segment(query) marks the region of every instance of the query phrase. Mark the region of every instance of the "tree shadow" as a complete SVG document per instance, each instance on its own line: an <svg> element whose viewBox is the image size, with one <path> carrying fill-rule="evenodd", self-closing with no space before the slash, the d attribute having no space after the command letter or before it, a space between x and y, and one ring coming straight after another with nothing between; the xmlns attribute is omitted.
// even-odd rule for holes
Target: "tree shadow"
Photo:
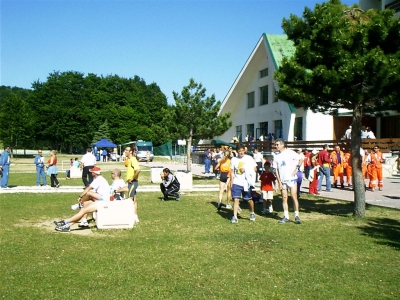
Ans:
<svg viewBox="0 0 400 300"><path fill-rule="evenodd" d="M354 202L337 202L337 200L333 201L333 200L319 197L318 199L308 199L300 198L299 201L300 208L302 213L311 213L316 212L328 215L347 216L353 213L354 209Z"/></svg>
<svg viewBox="0 0 400 300"><path fill-rule="evenodd" d="M396 250L400 250L400 222L397 220L386 218L372 218L365 225L357 227L363 232L363 234L368 236L374 239L377 244L392 247Z"/></svg>

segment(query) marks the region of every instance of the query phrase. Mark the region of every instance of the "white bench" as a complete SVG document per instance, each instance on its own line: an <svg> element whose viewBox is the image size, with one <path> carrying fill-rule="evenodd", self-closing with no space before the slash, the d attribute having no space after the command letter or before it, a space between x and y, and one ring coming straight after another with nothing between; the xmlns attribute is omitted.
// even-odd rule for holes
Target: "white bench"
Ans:
<svg viewBox="0 0 400 300"><path fill-rule="evenodd" d="M96 217L96 222L97 228L102 229L128 229L133 228L134 224L134 208L132 200L128 199L128 200L101 201L98 201L98 207Z"/></svg>
<svg viewBox="0 0 400 300"><path fill-rule="evenodd" d="M82 176L82 170L78 167L74 167L73 165L70 169L70 178L81 178Z"/></svg>

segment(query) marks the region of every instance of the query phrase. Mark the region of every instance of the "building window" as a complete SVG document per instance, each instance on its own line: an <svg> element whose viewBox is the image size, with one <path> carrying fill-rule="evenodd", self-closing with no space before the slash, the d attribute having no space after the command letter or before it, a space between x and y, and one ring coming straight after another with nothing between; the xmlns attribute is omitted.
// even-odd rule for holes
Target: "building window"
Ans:
<svg viewBox="0 0 400 300"><path fill-rule="evenodd" d="M260 78L262 78L268 76L268 68L267 68L265 69L264 69L260 71Z"/></svg>
<svg viewBox="0 0 400 300"><path fill-rule="evenodd" d="M275 88L274 86L273 88L273 93L274 91L273 96L273 101L274 103L278 102L278 93Z"/></svg>
<svg viewBox="0 0 400 300"><path fill-rule="evenodd" d="M247 135L254 137L254 124L247 124Z"/></svg>
<svg viewBox="0 0 400 300"><path fill-rule="evenodd" d="M275 120L274 123L274 129L275 137L278 138L282 138L283 136L282 120Z"/></svg>
<svg viewBox="0 0 400 300"><path fill-rule="evenodd" d="M301 117L297 117L296 119L295 117L294 132L294 140L303 140L303 118Z"/></svg>
<svg viewBox="0 0 400 300"><path fill-rule="evenodd" d="M242 142L242 125L238 125L237 127L236 125L236 135L238 139L239 142Z"/></svg>
<svg viewBox="0 0 400 300"><path fill-rule="evenodd" d="M253 92L249 93L247 95L247 106L248 110L250 108L254 108L255 102L255 93Z"/></svg>
<svg viewBox="0 0 400 300"><path fill-rule="evenodd" d="M259 124L259 128L256 129L257 139L259 139L259 138L263 133L264 135L264 140L266 136L267 138L268 132L268 122L260 122Z"/></svg>
<svg viewBox="0 0 400 300"><path fill-rule="evenodd" d="M260 106L263 105L264 105L268 104L268 86L262 86L264 87L260 87Z"/></svg>

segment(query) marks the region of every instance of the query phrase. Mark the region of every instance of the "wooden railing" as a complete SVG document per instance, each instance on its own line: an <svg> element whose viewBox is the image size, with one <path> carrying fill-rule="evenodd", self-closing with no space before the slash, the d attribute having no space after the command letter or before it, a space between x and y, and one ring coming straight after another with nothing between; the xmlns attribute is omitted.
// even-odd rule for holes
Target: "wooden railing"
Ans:
<svg viewBox="0 0 400 300"><path fill-rule="evenodd" d="M332 148L334 145L339 145L343 151L350 151L350 140L320 140L318 141L300 141L286 142L287 148L292 149L296 149L300 148L304 150L307 149L311 150L315 148L320 151L326 143ZM365 149L370 149L377 145L378 145L381 151L385 153L394 152L400 152L400 138L387 138L383 139L362 139L362 147ZM257 149L261 152L272 152L274 149L273 145L273 141L256 141L249 143L250 142L239 143L245 146L251 151ZM201 145L197 145L195 151L197 153L206 151L209 148L213 149L216 145L208 144L203 144Z"/></svg>

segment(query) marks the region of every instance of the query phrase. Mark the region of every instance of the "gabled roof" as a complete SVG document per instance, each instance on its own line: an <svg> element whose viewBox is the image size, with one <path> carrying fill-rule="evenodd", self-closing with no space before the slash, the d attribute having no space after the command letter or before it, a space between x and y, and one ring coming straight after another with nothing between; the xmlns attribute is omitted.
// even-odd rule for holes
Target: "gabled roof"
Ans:
<svg viewBox="0 0 400 300"><path fill-rule="evenodd" d="M274 64L275 70L278 69L282 62L283 57L290 57L294 55L295 51L295 47L292 41L288 40L286 35L282 35L266 34L264 33L256 45L236 79L232 85L225 98L219 110L222 111L227 103L228 98L234 93L235 89L240 88L240 82L253 59L263 51L269 51L271 55L272 60ZM291 112L295 114L295 109L292 104L288 103ZM268 49L264 48L268 46Z"/></svg>
<svg viewBox="0 0 400 300"><path fill-rule="evenodd" d="M292 41L288 40L286 35L282 35L264 34L265 39L267 43L269 49L271 53L275 68L276 69L278 69L282 62L284 56L289 58L294 55L296 49Z"/></svg>

